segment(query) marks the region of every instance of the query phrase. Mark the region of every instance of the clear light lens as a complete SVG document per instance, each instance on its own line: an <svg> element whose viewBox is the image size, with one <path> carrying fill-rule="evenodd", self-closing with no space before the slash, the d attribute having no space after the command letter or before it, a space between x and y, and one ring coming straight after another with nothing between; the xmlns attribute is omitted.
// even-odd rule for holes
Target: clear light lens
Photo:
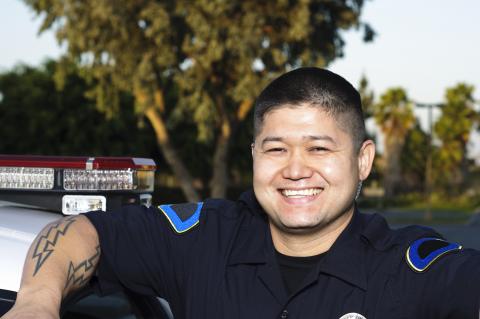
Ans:
<svg viewBox="0 0 480 319"><path fill-rule="evenodd" d="M20 167L0 167L0 189L27 189L46 190L53 189L54 185L54 169L50 168L21 167Z"/></svg>
<svg viewBox="0 0 480 319"><path fill-rule="evenodd" d="M66 215L76 215L90 211L101 210L106 211L106 198L103 196L77 195L66 195L62 197L62 213Z"/></svg>
<svg viewBox="0 0 480 319"><path fill-rule="evenodd" d="M146 207L150 207L152 204L152 195L150 194L139 194L140 204L146 206Z"/></svg>
<svg viewBox="0 0 480 319"><path fill-rule="evenodd" d="M64 169L64 181L63 185L65 190L132 190L136 189L136 171L130 169L124 170L90 170Z"/></svg>

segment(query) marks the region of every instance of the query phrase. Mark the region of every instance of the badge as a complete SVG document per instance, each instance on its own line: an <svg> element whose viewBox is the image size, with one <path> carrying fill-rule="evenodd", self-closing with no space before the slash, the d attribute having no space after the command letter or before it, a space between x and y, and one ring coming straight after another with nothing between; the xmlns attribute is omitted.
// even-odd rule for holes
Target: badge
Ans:
<svg viewBox="0 0 480 319"><path fill-rule="evenodd" d="M357 313L350 313L346 314L340 317L339 319L365 319L367 318L362 315Z"/></svg>

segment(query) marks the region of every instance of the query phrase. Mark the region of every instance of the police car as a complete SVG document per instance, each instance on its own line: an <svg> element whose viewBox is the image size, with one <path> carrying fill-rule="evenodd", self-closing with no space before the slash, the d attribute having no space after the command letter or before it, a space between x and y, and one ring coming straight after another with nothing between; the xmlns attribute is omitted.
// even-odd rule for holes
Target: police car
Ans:
<svg viewBox="0 0 480 319"><path fill-rule="evenodd" d="M104 210L115 209L125 204L138 203L150 206L154 184L155 163L152 159L117 157L57 157L0 155L0 317L13 306L20 284L23 265L29 247L44 226L66 215L74 215L93 210ZM79 318L91 319L96 318L172 318L164 300L153 297L137 295L129 291L125 291L104 297L99 296L88 286L65 299L62 306L61 317L70 319Z"/></svg>

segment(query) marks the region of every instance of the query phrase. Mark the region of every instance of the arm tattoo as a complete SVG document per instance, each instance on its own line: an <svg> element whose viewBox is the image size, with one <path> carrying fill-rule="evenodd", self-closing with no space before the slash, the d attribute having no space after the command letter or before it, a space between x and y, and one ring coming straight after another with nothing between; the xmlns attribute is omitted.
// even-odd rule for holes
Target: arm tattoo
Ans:
<svg viewBox="0 0 480 319"><path fill-rule="evenodd" d="M99 244L96 248L95 254L85 260L81 262L76 266L70 261L66 284L65 289L73 286L77 286L79 287L84 285L88 281L90 276L93 272L100 256L100 248Z"/></svg>
<svg viewBox="0 0 480 319"><path fill-rule="evenodd" d="M34 277L44 263L48 258L54 251L54 248L57 243L60 236L65 236L67 231L72 223L76 221L75 215L71 217L68 217L50 225L50 226L42 235L38 237L36 245L33 254L32 259L36 259L36 263L33 275Z"/></svg>

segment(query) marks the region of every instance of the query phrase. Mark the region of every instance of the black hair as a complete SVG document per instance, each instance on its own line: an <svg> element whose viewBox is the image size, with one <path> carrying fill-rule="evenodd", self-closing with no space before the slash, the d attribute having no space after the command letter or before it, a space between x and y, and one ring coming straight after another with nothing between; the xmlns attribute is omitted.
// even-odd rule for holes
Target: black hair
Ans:
<svg viewBox="0 0 480 319"><path fill-rule="evenodd" d="M342 77L328 70L312 67L305 67L296 69L282 75L270 83L261 93L255 102L254 111L254 136L258 135L262 127L265 115L273 110L284 107L294 107L304 105L315 107L319 107L335 119L341 128L345 128L351 136L355 148L359 150L366 137L366 133L360 96L357 90L346 80Z"/></svg>

